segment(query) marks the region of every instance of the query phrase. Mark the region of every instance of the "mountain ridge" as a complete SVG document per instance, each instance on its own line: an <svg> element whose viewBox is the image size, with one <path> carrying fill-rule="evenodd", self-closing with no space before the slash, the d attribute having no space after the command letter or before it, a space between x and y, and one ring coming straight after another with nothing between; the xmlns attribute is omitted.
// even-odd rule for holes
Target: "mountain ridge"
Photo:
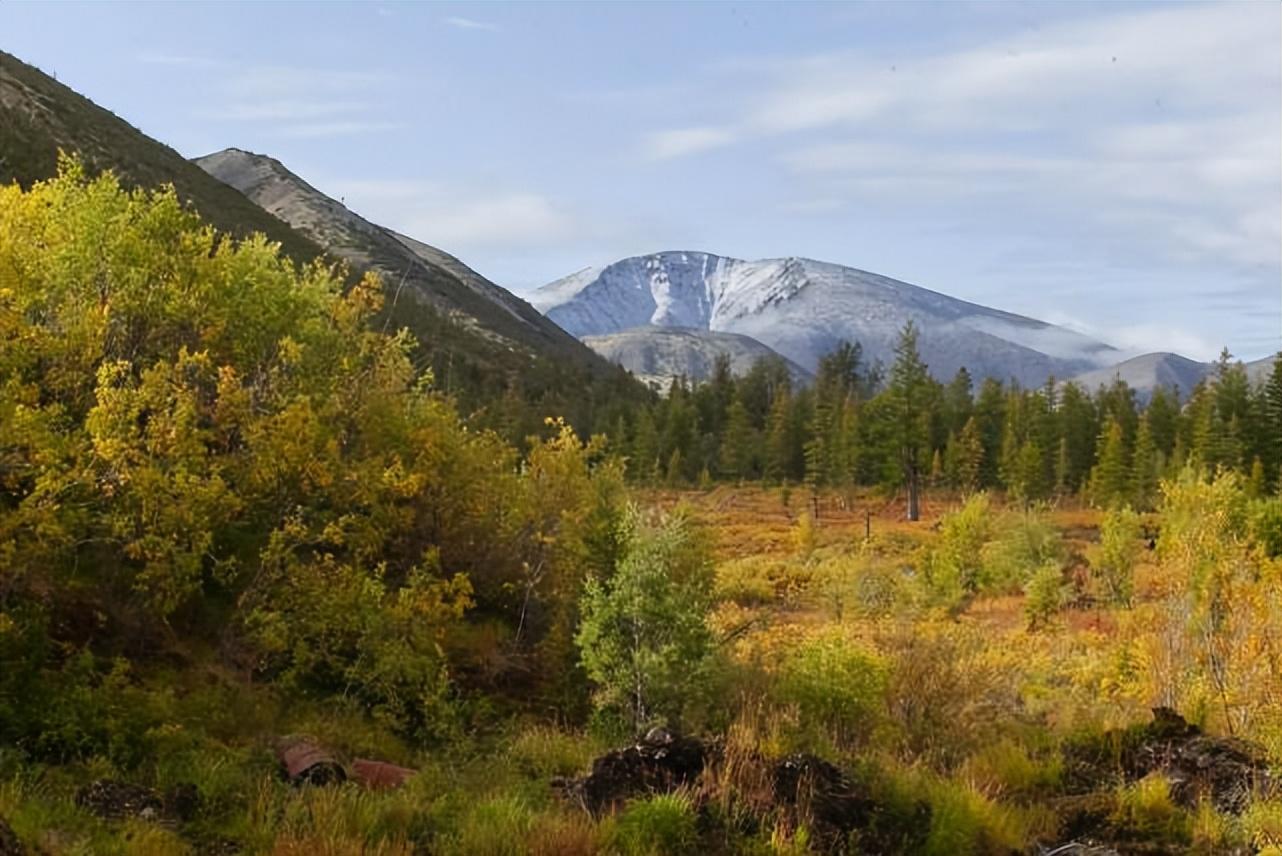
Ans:
<svg viewBox="0 0 1282 856"><path fill-rule="evenodd" d="M687 327L748 335L812 372L821 356L843 341L859 341L867 358L890 363L898 332L909 319L920 328L923 357L937 376L948 377L964 366L978 377L1013 378L1024 385L1039 384L1048 376L1067 377L1097 368L1121 355L1116 350L1085 335L1038 320L959 299L872 272L801 257L746 261L698 251L666 251L581 270L536 290L531 302L576 337L603 335L641 326Z"/></svg>

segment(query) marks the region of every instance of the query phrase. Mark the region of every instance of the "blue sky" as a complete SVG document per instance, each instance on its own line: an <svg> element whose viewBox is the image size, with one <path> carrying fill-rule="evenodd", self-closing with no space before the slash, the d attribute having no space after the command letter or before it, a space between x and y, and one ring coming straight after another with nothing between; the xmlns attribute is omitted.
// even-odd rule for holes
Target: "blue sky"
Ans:
<svg viewBox="0 0 1282 856"><path fill-rule="evenodd" d="M361 214L453 253L518 294L583 267L660 249L697 249L747 258L801 255L872 270L977 302L1076 327L1130 351L1173 350L1208 359L1224 344L1248 360L1282 348L1282 4L1084 3L708 4L146 3L2 3L0 47L57 75L59 79L190 157L232 145L269 154Z"/></svg>

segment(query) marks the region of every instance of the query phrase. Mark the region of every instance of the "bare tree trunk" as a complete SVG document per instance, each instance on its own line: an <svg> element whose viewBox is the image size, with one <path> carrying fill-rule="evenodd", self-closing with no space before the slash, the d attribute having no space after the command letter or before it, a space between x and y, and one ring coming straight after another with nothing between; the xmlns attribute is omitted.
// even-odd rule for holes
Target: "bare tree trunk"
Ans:
<svg viewBox="0 0 1282 856"><path fill-rule="evenodd" d="M920 481L918 472L916 467L910 467L908 471L907 488L907 519L910 521L918 521L920 516L919 505L919 499Z"/></svg>

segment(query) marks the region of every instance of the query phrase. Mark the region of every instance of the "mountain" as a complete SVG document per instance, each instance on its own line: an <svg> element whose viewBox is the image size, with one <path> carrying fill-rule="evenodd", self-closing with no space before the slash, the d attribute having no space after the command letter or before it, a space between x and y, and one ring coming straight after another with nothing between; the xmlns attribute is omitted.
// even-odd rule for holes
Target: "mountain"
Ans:
<svg viewBox="0 0 1282 856"><path fill-rule="evenodd" d="M1175 389L1184 397L1211 371L1211 364L1198 362L1173 353L1162 352L1146 354L1128 359L1111 366L1095 369L1078 375L1072 379L1089 391L1112 384L1118 378L1124 381L1142 397L1147 398L1159 386Z"/></svg>
<svg viewBox="0 0 1282 856"><path fill-rule="evenodd" d="M446 252L368 221L305 182L274 158L229 147L222 151L194 159L194 163L215 178L238 190L254 203L337 256L358 267L379 270L397 298L420 300L481 333L533 351L556 352L568 358L592 359L586 348L523 301L483 277Z"/></svg>
<svg viewBox="0 0 1282 856"><path fill-rule="evenodd" d="M1185 398L1197 384L1213 375L1216 364L1195 361L1173 353L1160 352L1141 355L1120 362L1115 365L1097 369L1078 375L1071 379L1090 391L1111 384L1119 377L1143 399L1149 398L1159 385L1175 390ZM1268 357L1242 364L1252 385L1264 383L1272 373L1275 357Z"/></svg>
<svg viewBox="0 0 1282 856"><path fill-rule="evenodd" d="M648 325L699 329L748 335L812 372L822 356L843 341L859 342L867 358L890 364L898 333L910 319L919 327L921 355L937 378L948 378L964 365L975 377L1013 378L1026 385L1040 385L1048 376L1069 377L1116 359L1115 349L1070 330L964 301L880 275L843 266L800 258L746 261L699 252L676 251L629 258L602 268L584 270L538 289L532 301L549 318L578 337L596 337Z"/></svg>
<svg viewBox="0 0 1282 856"><path fill-rule="evenodd" d="M298 262L309 261L322 254L322 248L177 153L44 73L6 53L0 51L0 183L17 182L25 187L56 174L59 150L78 155L91 175L110 168L128 186L152 188L167 183L174 185L179 196L196 207L203 217L220 230L243 238L256 231L281 244L283 250Z"/></svg>
<svg viewBox="0 0 1282 856"><path fill-rule="evenodd" d="M584 337L583 342L607 359L624 367L644 382L666 388L674 377L681 376L694 381L704 380L712 376L716 360L721 355L729 356L732 374L739 375L746 374L759 359L774 357L783 360L793 380L806 385L814 378L811 373L794 362L781 356L755 339L737 334L678 327L644 326L604 335Z"/></svg>
<svg viewBox="0 0 1282 856"><path fill-rule="evenodd" d="M593 414L616 399L626 402L650 396L646 389L510 293L493 284L449 254L366 221L313 189L272 159L231 149L201 160L258 198L254 199L34 67L0 51L0 182L28 185L56 174L59 150L78 156L91 175L110 168L126 186L151 188L172 183L178 195L220 231L239 237L262 232L299 264L329 255L349 262L353 279L369 268L383 272L388 304L378 322L392 328L408 327L419 343L415 363L433 368L439 385L456 397L464 411L507 409L490 422L505 420L512 437L521 438L541 426L543 415L564 415L582 429L591 428ZM513 400L524 403L526 411L515 424ZM292 224L275 215L270 208L295 218Z"/></svg>

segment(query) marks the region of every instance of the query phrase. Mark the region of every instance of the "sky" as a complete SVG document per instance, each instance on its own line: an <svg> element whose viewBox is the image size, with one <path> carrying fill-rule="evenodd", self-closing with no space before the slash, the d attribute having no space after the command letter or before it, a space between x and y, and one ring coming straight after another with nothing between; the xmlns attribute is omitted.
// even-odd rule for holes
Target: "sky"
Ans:
<svg viewBox="0 0 1282 856"><path fill-rule="evenodd" d="M0 48L34 64L187 156L233 146L269 155L367 218L454 253L482 274L520 294L582 268L659 250L700 250L742 258L803 256L874 271L971 301L1070 326L1134 353L1161 350L1209 360L1225 345L1243 359L1261 358L1282 348L1282 4L1274 3L598 3L29 3L0 1Z"/></svg>

